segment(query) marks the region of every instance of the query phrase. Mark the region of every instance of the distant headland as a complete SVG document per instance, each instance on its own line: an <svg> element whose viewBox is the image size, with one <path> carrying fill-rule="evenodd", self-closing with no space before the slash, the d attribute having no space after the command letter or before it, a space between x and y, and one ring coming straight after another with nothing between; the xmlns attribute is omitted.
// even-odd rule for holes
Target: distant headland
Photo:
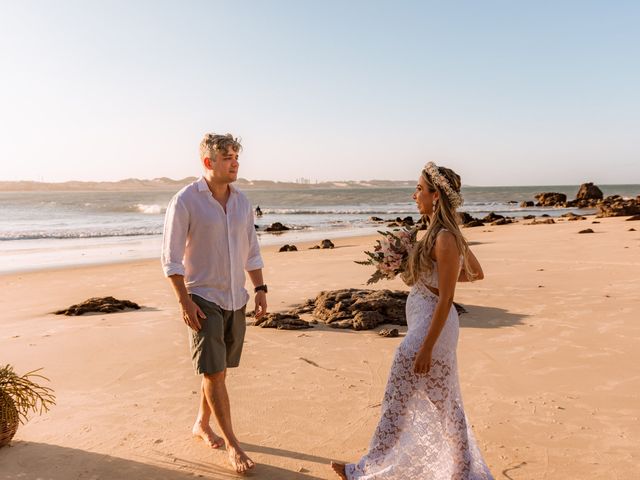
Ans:
<svg viewBox="0 0 640 480"><path fill-rule="evenodd" d="M29 181L0 181L0 191L34 191L38 190L57 191L125 191L156 190L175 190L194 181L198 177L188 177L178 180L163 177L152 179L135 179L131 178L112 182L78 181L71 181L56 183ZM316 189L369 188L413 187L416 181L398 181L382 180L360 181L332 181L314 183L308 182L285 182L265 180L249 180L240 177L236 183L240 188L260 190L275 189L297 190Z"/></svg>

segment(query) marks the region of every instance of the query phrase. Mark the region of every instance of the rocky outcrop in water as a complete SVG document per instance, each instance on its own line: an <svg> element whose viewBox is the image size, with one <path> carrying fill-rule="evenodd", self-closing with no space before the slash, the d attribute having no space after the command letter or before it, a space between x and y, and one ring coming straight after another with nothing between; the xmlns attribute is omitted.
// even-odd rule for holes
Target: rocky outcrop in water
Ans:
<svg viewBox="0 0 640 480"><path fill-rule="evenodd" d="M543 192L545 193L540 193L534 196L537 201L536 206L550 207L557 206L563 206L567 198L565 194L556 192Z"/></svg>
<svg viewBox="0 0 640 480"><path fill-rule="evenodd" d="M604 198L597 206L598 212L596 216L601 217L631 216L640 214L640 201L637 196L635 199L624 199L618 195L615 195Z"/></svg>
<svg viewBox="0 0 640 480"><path fill-rule="evenodd" d="M290 230L290 227L288 227L279 222L276 222L271 225L265 229L265 231L270 232L280 232Z"/></svg>

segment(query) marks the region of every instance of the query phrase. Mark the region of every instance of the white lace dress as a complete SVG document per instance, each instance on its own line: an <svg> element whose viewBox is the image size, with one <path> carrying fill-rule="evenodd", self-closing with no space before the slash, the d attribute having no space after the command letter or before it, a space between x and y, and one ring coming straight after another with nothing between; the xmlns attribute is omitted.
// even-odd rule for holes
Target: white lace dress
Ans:
<svg viewBox="0 0 640 480"><path fill-rule="evenodd" d="M413 370L415 357L428 331L438 298L424 284L437 287L437 267L435 263L432 275L427 279L414 285L407 298L406 311L408 331L395 354L382 404L382 414L366 455L356 464L346 464L347 479L374 480L488 480L493 478L481 455L465 415L458 381L456 351L459 329L458 316L455 308L451 308L444 327L434 347L430 372L426 375L416 375Z"/></svg>

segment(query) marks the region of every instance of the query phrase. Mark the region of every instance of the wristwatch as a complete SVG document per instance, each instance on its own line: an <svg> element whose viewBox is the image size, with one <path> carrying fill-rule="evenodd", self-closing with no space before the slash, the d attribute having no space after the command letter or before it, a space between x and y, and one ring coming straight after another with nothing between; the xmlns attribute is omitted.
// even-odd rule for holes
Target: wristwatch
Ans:
<svg viewBox="0 0 640 480"><path fill-rule="evenodd" d="M268 289L266 284L261 284L263 285L256 286L254 289L254 293L256 293L260 291L265 291L263 292L268 293Z"/></svg>

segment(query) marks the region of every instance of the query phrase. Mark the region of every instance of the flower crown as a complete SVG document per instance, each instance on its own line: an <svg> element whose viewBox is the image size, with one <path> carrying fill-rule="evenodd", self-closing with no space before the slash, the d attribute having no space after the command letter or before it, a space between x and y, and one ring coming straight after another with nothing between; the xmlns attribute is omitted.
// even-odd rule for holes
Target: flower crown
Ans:
<svg viewBox="0 0 640 480"><path fill-rule="evenodd" d="M434 162L429 162L425 165L424 170L429 176L432 182L442 190L447 196L453 208L459 208L463 203L463 199L462 195L454 190L446 178L440 173L439 168Z"/></svg>

